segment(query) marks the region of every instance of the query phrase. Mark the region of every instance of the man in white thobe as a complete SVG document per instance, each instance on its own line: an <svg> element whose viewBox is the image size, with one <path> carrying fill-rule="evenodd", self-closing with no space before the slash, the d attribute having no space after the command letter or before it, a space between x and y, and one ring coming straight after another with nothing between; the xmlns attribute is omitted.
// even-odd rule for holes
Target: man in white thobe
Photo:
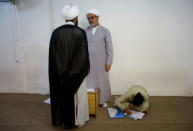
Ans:
<svg viewBox="0 0 193 131"><path fill-rule="evenodd" d="M87 18L90 25L91 26L87 27L86 31L88 42L89 57L90 63L90 72L87 77L86 80L87 88L98 88L100 91L99 101L99 105L103 105L103 107L107 107L107 103L111 98L111 92L109 78L109 71L111 67L113 59L113 50L112 41L110 33L108 29L100 25L98 19L99 21L99 12L95 9L89 9L87 12Z"/></svg>

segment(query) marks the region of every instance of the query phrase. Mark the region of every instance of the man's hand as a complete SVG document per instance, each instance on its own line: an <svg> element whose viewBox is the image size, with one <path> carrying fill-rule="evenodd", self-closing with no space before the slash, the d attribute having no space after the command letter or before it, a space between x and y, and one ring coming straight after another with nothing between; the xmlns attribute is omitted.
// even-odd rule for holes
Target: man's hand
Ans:
<svg viewBox="0 0 193 131"><path fill-rule="evenodd" d="M132 104L130 104L129 107L129 109L134 109L136 107Z"/></svg>
<svg viewBox="0 0 193 131"><path fill-rule="evenodd" d="M127 108L122 111L126 113L129 115L131 115L132 114L130 110L129 112L129 108Z"/></svg>
<svg viewBox="0 0 193 131"><path fill-rule="evenodd" d="M106 63L105 68L108 73L109 69L110 71L111 65L107 64Z"/></svg>
<svg viewBox="0 0 193 131"><path fill-rule="evenodd" d="M145 110L147 111L144 111L144 113L149 114L150 113L149 110Z"/></svg>

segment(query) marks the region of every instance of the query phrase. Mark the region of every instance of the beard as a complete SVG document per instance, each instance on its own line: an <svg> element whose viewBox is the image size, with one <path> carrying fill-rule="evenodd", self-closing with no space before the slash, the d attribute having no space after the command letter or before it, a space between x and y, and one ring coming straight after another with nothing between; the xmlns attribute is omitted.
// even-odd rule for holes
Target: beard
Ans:
<svg viewBox="0 0 193 131"><path fill-rule="evenodd" d="M75 24L75 26L78 26L78 19Z"/></svg>
<svg viewBox="0 0 193 131"><path fill-rule="evenodd" d="M91 23L90 22L90 26L95 27L96 25L97 24Z"/></svg>

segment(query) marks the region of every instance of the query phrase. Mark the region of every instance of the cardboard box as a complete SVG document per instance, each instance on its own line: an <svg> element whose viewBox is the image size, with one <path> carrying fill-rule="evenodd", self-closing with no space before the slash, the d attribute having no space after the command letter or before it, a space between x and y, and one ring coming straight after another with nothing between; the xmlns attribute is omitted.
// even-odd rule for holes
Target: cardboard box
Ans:
<svg viewBox="0 0 193 131"><path fill-rule="evenodd" d="M91 90L87 90L88 94L88 98L89 112L90 115L95 115L96 117L98 106L99 94L99 90L98 89L95 89Z"/></svg>

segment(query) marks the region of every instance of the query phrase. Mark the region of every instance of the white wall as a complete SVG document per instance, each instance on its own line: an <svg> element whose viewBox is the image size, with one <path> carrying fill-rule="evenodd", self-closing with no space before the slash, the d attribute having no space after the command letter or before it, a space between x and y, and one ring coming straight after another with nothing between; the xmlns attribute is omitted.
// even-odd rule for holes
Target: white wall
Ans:
<svg viewBox="0 0 193 131"><path fill-rule="evenodd" d="M48 73L48 53L49 41L51 32L50 27L50 4L48 0L19 0L18 2L18 6L17 6L20 13L21 25L23 35L24 55L26 70L26 76L27 80L28 92L33 93L47 93L49 92Z"/></svg>
<svg viewBox="0 0 193 131"><path fill-rule="evenodd" d="M83 2L79 0L67 0L63 1L53 1L54 21L54 28L64 23L60 14L62 7L65 3L75 3L79 6L81 11L79 16L80 20L80 26L84 28L88 25L85 16L86 10L90 8L96 8L101 11L100 23L110 29L113 40L114 48L114 61L111 72L111 76L112 94L120 94L126 91L132 84L139 84L145 86L151 95L192 95L193 85L193 63L192 59L193 55L192 49L193 49L193 6L193 1L189 0L123 0L119 1L113 0L99 0L95 1L85 0Z"/></svg>
<svg viewBox="0 0 193 131"><path fill-rule="evenodd" d="M23 47L21 51L20 49L21 57L20 63L7 62L7 59L1 59L0 70L0 81L1 79L0 88L0 92L18 92L23 93L27 92L32 93L42 93L44 94L49 92L48 73L48 53L49 41L51 32L50 17L50 2L46 0L17 0L17 6L14 6L14 10L12 5L8 3L0 3L1 8L6 5L6 9L8 10L12 9L12 12L0 12L2 17L3 13L5 13L8 15L12 15L18 19L18 25L13 25L12 29L13 28L18 28L21 32L21 38L18 45L15 46L14 41L18 38L13 38L9 35L0 35L1 41L0 49L7 53L0 52L1 58L7 58L9 53L14 55L15 50L11 48L4 42L10 39L14 39L12 43L9 40L9 44L17 49L20 48L19 45ZM3 31L10 30L11 27L9 25L9 18L5 18L0 20L8 25L1 25L1 27L5 27ZM20 85L15 83L14 81L21 81ZM10 22L14 23L17 21L13 20ZM15 57L16 56L12 56L14 61ZM20 70L17 69L19 64ZM21 72L23 72L23 76L21 76ZM10 77L9 73L10 74L14 77ZM6 27L10 27L7 30ZM17 88L14 90L11 88Z"/></svg>
<svg viewBox="0 0 193 131"><path fill-rule="evenodd" d="M101 24L110 29L113 40L114 48L114 61L110 75L113 94L121 94L128 89L130 85L137 84L143 85L148 91L150 95L156 95L193 96L193 63L192 59L193 55L192 51L193 47L193 0L107 0L104 1L100 0L93 1L87 0L82 1L78 0L66 0L62 1L54 0L19 0L19 4L17 7L19 14L23 43L23 55L25 67L22 68L25 75L26 80L23 80L24 84L26 81L28 92L35 93L49 93L49 88L47 72L47 63L50 34L52 29L64 24L64 21L61 16L61 9L65 3L77 3L81 11L79 17L80 26L84 28L88 25L85 15L86 9L93 7L101 11L100 22ZM6 83L7 81L0 82L0 92L4 91L4 85L14 86L14 83ZM5 69L10 70L9 68L3 67L0 64L0 71ZM0 79L4 78L4 75L0 74ZM1 43L0 48L5 47Z"/></svg>
<svg viewBox="0 0 193 131"><path fill-rule="evenodd" d="M21 42L21 31L18 27L19 27L18 14L14 6L8 3L0 3L0 92L16 92L18 93L23 92L27 92L26 80L25 75L25 67L23 57Z"/></svg>

